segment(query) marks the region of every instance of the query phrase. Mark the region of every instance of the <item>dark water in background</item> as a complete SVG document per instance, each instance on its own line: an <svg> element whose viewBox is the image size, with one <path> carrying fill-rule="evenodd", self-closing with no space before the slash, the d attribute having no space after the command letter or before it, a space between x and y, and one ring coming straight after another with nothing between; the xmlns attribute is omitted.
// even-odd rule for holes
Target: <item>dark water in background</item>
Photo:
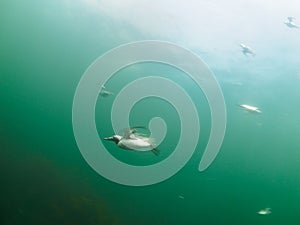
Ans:
<svg viewBox="0 0 300 225"><path fill-rule="evenodd" d="M287 42L279 43L273 42L267 47L262 47L264 43L257 43L266 55L246 58L238 51L214 58L213 54L192 49L210 66L222 88L227 107L228 119L225 139L220 153L210 168L201 174L197 168L209 134L210 116L204 97L187 78L177 77L193 98L199 97L197 106L201 113L201 138L196 152L184 169L167 181L148 187L126 187L107 181L92 170L81 156L75 141L72 128L72 101L77 84L87 67L98 57L114 47L131 41L162 38L141 33L133 27L123 22L108 18L106 14L101 15L89 14L79 1L69 5L63 1L1 1L0 6L0 83L1 87L0 134L1 161L0 166L1 182L0 225L37 224L112 224L116 225L187 224L219 225L224 224L257 224L300 225L300 187L299 166L300 161L299 126L300 97L299 62L299 44ZM133 110L133 116L145 113L145 118L137 118L136 123L144 123L150 118L161 114L174 129L160 148L169 150L178 136L176 129L179 125L178 116L170 105L156 99L150 99L144 108L143 102ZM114 155L135 164L151 162L153 155L145 154L141 156L119 152ZM261 107L263 112L260 116L248 113L235 106L241 103L252 103ZM97 104L96 114L108 115L108 107L114 101L112 97L106 99L107 105ZM126 80L117 80L117 74L107 86L114 92L118 92ZM111 125L106 121L108 127L98 127L100 136L110 135L112 131ZM272 208L272 215L260 216L255 212L266 207ZM153 68L168 75L169 69ZM142 65L141 69L151 70L151 65ZM226 66L221 62L222 57L229 62ZM162 151L162 158L171 153ZM98 123L106 116L96 117ZM113 145L107 144L114 151ZM134 79L137 74L129 78Z"/></svg>

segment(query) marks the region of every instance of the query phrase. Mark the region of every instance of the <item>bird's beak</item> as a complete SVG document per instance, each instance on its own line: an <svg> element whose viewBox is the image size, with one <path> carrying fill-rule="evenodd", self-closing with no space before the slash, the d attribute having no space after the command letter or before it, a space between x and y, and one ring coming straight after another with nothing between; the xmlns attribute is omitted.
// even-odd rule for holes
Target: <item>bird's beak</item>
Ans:
<svg viewBox="0 0 300 225"><path fill-rule="evenodd" d="M105 138L103 139L105 140L113 140L113 137L107 137Z"/></svg>

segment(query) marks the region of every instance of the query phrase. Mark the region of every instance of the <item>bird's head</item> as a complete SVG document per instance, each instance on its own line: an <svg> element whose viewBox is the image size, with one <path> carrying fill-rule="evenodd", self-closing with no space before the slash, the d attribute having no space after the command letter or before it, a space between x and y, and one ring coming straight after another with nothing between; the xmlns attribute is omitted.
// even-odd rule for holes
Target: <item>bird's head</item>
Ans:
<svg viewBox="0 0 300 225"><path fill-rule="evenodd" d="M104 138L104 140L109 140L115 142L117 145L119 142L122 138L123 137L119 135L115 135L113 136Z"/></svg>

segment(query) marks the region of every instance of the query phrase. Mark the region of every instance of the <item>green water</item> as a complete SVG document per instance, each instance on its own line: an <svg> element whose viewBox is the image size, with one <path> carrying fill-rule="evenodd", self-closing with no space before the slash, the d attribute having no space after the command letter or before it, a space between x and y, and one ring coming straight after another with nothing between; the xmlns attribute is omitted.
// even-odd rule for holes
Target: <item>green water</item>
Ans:
<svg viewBox="0 0 300 225"><path fill-rule="evenodd" d="M72 127L72 106L74 94L79 81L87 67L97 58L118 45L134 41L153 39L172 41L186 47L188 43L173 36L172 30L162 34L149 34L126 22L109 16L107 11L98 11L87 6L89 1L7 1L0 2L0 104L0 174L1 182L0 225L64 224L147 225L173 224L204 225L253 225L300 225L300 179L299 175L300 155L299 132L300 87L299 56L300 46L298 42L299 32L273 36L264 35L262 42L254 42L261 51L255 58L243 56L238 46L231 45L237 49L222 53L213 47L211 52L201 51L201 45L191 49L207 63L214 73L223 91L227 110L227 130L220 153L208 170L199 173L198 165L209 136L210 118L209 108L202 92L196 89L195 84L181 72L161 65L143 64L121 70L107 82L107 88L116 93L128 82L142 76L140 71L172 78L184 87L196 103L201 123L201 135L195 154L183 169L173 177L161 183L144 187L127 187L108 181L91 169L81 155L75 140ZM180 133L180 125L177 113L171 105L157 98L150 98L142 101L132 110L131 121L136 124L146 124L152 117L161 116L172 129L160 147L161 154L159 159L152 154L121 151L111 143L104 144L116 158L135 165L143 165L155 163L169 156ZM97 103L95 119L100 138L112 135L109 112L115 96L111 96ZM247 113L235 105L243 103L257 105L263 110L262 114ZM268 207L272 208L272 214L265 216L258 215L257 211Z"/></svg>

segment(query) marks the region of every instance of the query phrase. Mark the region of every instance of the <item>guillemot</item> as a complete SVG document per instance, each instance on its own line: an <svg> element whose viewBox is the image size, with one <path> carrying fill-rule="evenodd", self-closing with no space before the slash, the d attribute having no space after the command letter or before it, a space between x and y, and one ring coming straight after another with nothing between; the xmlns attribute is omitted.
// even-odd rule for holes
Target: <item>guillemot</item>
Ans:
<svg viewBox="0 0 300 225"><path fill-rule="evenodd" d="M287 17L287 21L284 22L284 25L285 23L288 27L293 28L298 28L300 27L296 25L296 24L292 21L296 19L293 17Z"/></svg>
<svg viewBox="0 0 300 225"><path fill-rule="evenodd" d="M255 56L255 54L253 50L248 46L247 46L244 44L240 43L240 47L242 48L242 51L245 56L247 56L247 54L252 54L250 55Z"/></svg>
<svg viewBox="0 0 300 225"><path fill-rule="evenodd" d="M115 93L108 91L105 90L105 86L103 85L102 84L100 92L100 96L105 97L110 96L108 95L112 95Z"/></svg>
<svg viewBox="0 0 300 225"><path fill-rule="evenodd" d="M260 109L258 107L252 106L246 104L243 104L239 105L239 106L249 111L253 112L262 113Z"/></svg>
<svg viewBox="0 0 300 225"><path fill-rule="evenodd" d="M155 146L155 144L153 139L148 137L143 134L138 134L136 131L137 128L145 128L143 127L132 127L125 130L123 136L115 134L114 136L104 138L104 140L109 140L115 142L116 145L120 148L127 150L131 150L138 151L142 152L151 151L156 155L160 154L159 153L159 151Z"/></svg>
<svg viewBox="0 0 300 225"><path fill-rule="evenodd" d="M267 215L271 214L271 208L264 208L266 209L259 210L257 213L260 215Z"/></svg>

